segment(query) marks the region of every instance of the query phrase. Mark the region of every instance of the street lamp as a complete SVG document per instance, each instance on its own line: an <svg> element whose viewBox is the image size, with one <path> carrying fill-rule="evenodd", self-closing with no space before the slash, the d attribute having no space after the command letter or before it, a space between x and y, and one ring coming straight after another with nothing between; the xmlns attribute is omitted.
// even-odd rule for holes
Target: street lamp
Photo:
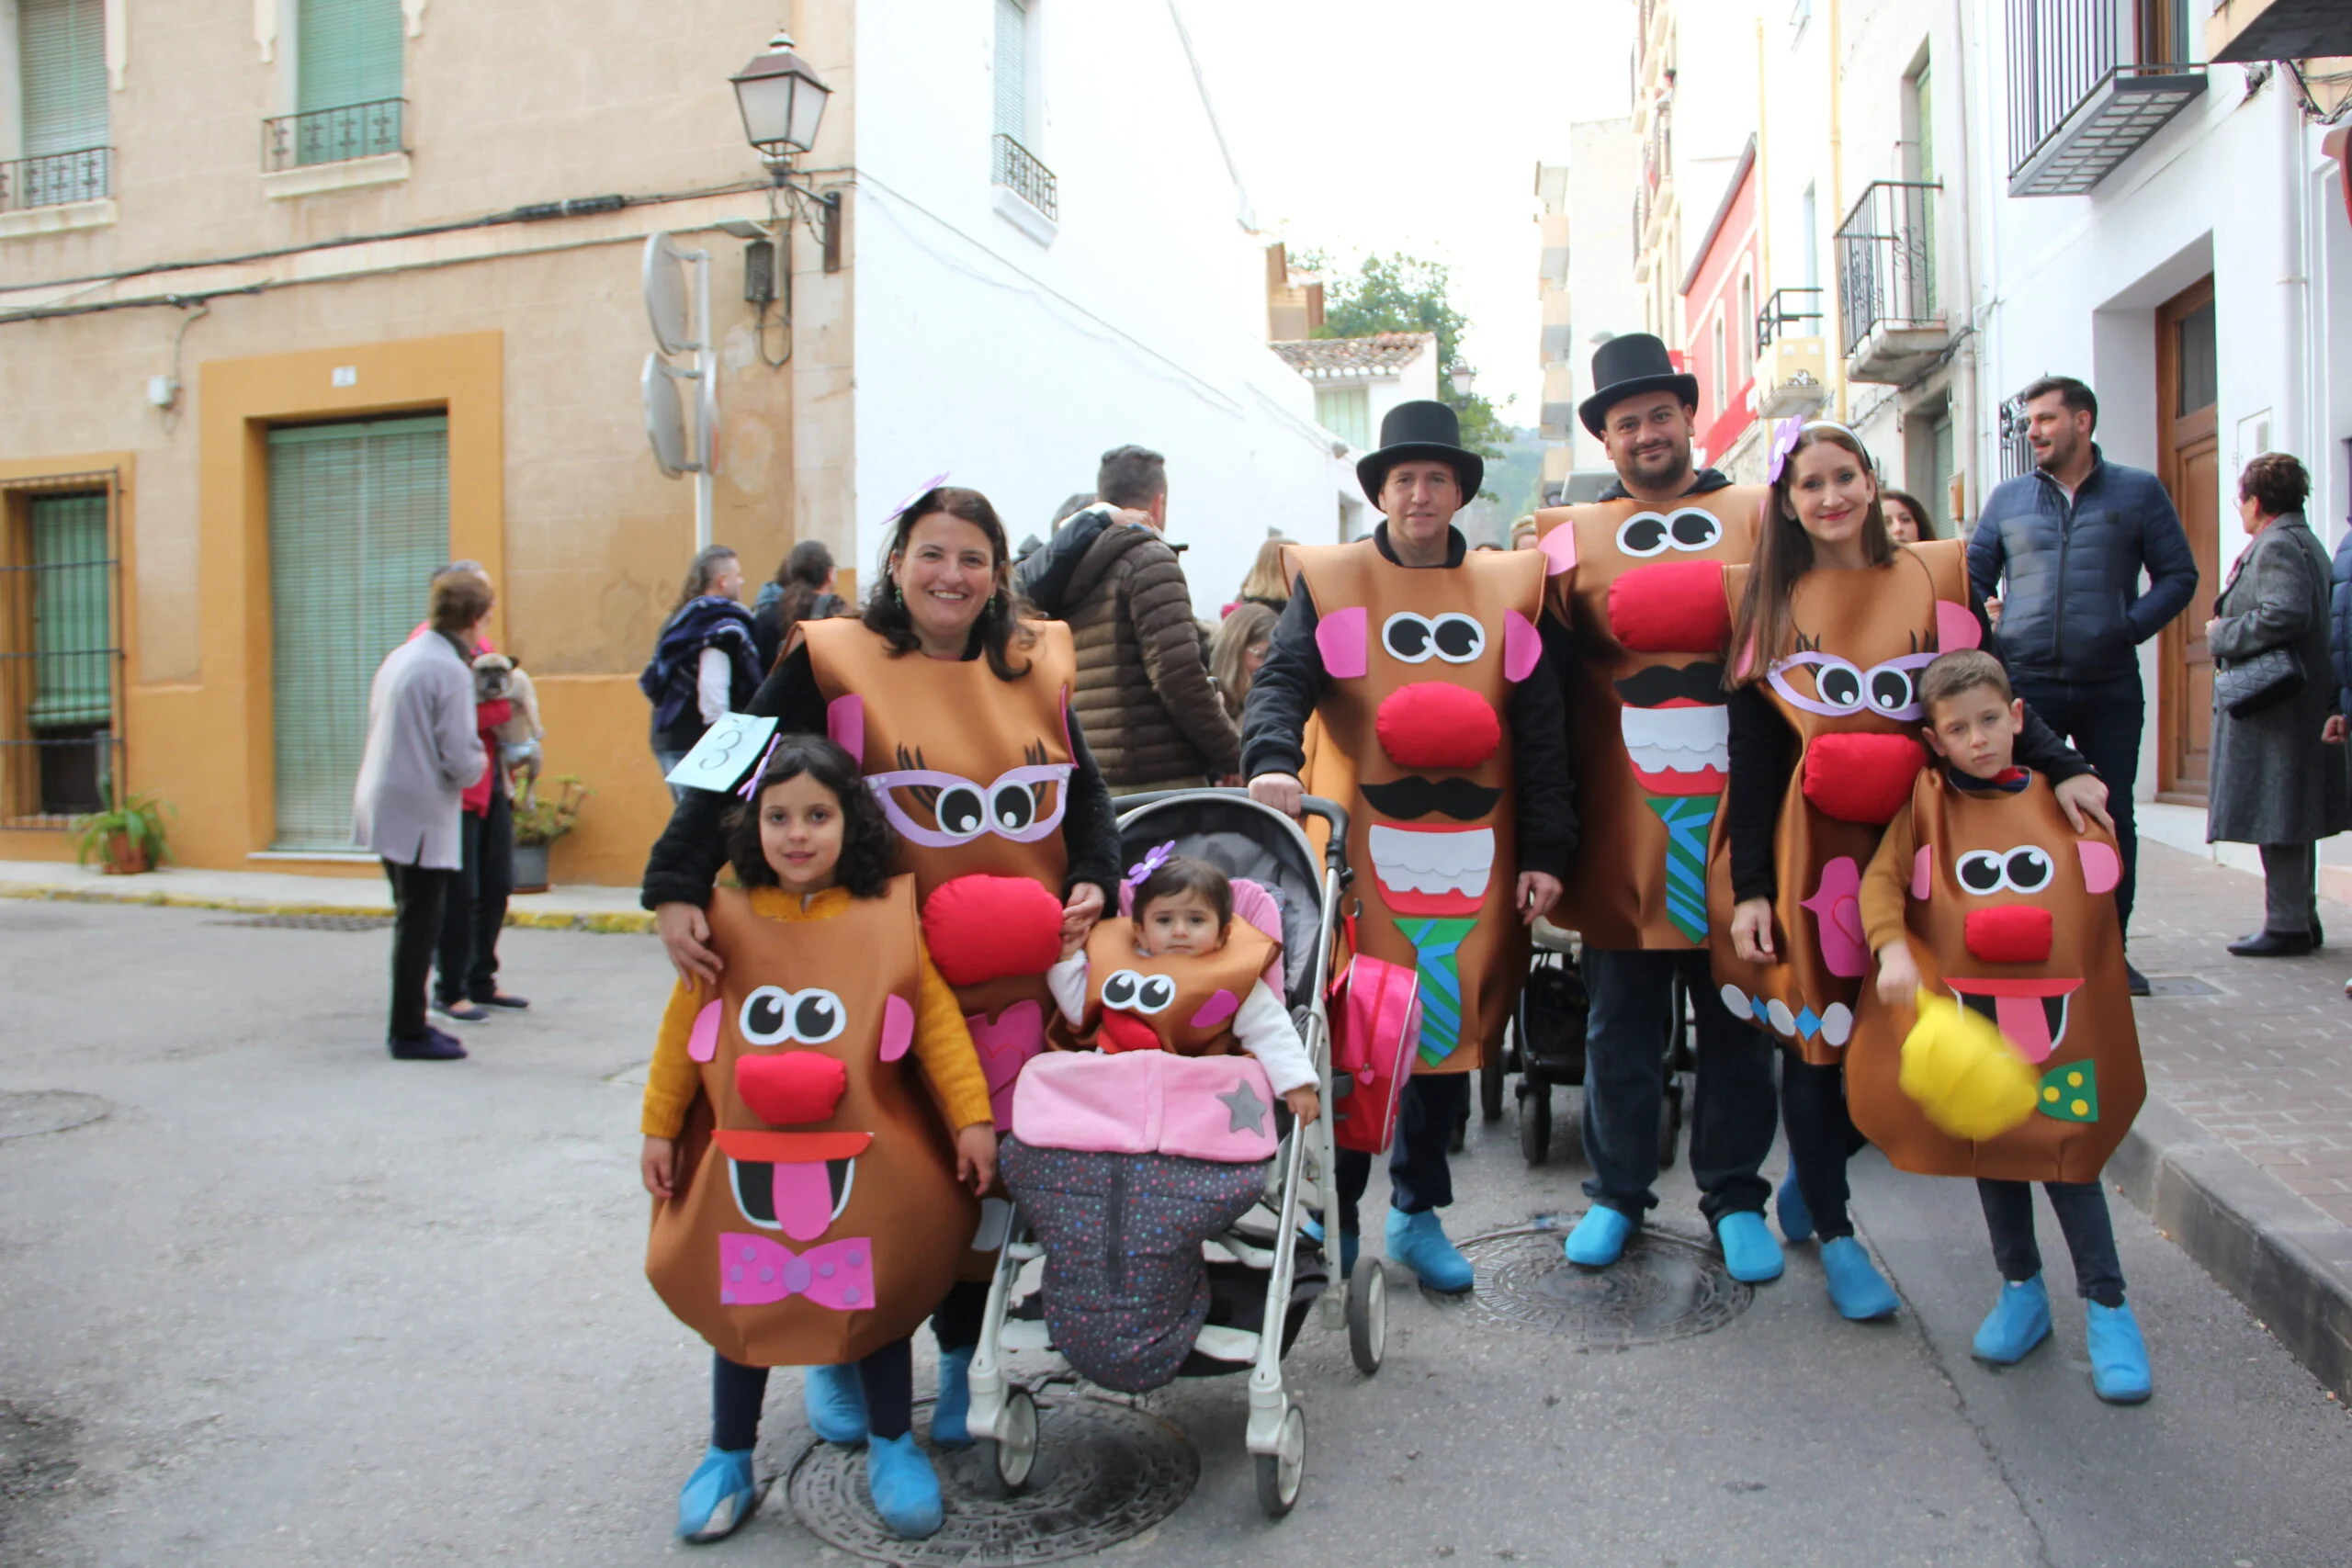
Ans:
<svg viewBox="0 0 2352 1568"><path fill-rule="evenodd" d="M767 160L773 179L780 186L786 183L788 160L793 153L807 153L813 146L831 91L793 51L793 39L781 28L772 39L768 48L730 78L748 140Z"/></svg>
<svg viewBox="0 0 2352 1568"><path fill-rule="evenodd" d="M1448 372L1451 386L1457 398L1466 399L1470 395L1476 373L1475 369L1458 360Z"/></svg>
<svg viewBox="0 0 2352 1568"><path fill-rule="evenodd" d="M780 368L790 358L792 317L788 238L792 214L797 213L817 227L824 273L839 273L842 197L839 189L824 192L792 177L791 159L812 150L831 90L795 51L790 35L779 28L765 50L729 78L748 141L761 154L770 175L768 223L763 227L740 220L719 226L726 231L752 242L746 254L745 298L760 309L759 354L772 368ZM769 355L765 323L769 306L775 305L785 344L781 357Z"/></svg>

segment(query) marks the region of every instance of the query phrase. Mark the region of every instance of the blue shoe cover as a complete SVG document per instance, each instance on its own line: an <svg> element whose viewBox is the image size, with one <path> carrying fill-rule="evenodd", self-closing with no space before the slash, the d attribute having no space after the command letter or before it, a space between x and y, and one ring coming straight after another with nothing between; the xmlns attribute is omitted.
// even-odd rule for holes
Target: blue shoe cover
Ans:
<svg viewBox="0 0 2352 1568"><path fill-rule="evenodd" d="M869 1496L885 1525L902 1540L922 1540L939 1531L944 1519L941 1490L933 1466L910 1432L896 1438L873 1440L868 1447L866 1468Z"/></svg>
<svg viewBox="0 0 2352 1568"><path fill-rule="evenodd" d="M1726 1269L1734 1279L1751 1285L1779 1280L1786 1268L1781 1248L1773 1239L1759 1211L1739 1211L1724 1214L1716 1224L1716 1235L1724 1257Z"/></svg>
<svg viewBox="0 0 2352 1568"><path fill-rule="evenodd" d="M1825 1242L1820 1253L1831 1301L1841 1316L1850 1321L1870 1321L1893 1316L1900 1306L1896 1294L1873 1264L1866 1249L1850 1235Z"/></svg>
<svg viewBox="0 0 2352 1568"><path fill-rule="evenodd" d="M867 1418L861 1379L855 1364L833 1366L813 1366L804 1369L804 1402L808 1425L821 1440L847 1446L862 1445L867 1438Z"/></svg>
<svg viewBox="0 0 2352 1568"><path fill-rule="evenodd" d="M1776 1202L1777 1215L1783 1236L1792 1244L1811 1240L1815 1234L1813 1221L1798 1183L1795 1171L1792 1168L1777 1190Z"/></svg>
<svg viewBox="0 0 2352 1568"><path fill-rule="evenodd" d="M1385 1239L1387 1258L1411 1270L1426 1287L1444 1294L1458 1294L1469 1291L1475 1282L1474 1269L1446 1236L1440 1218L1433 1210L1409 1214L1391 1208L1386 1220Z"/></svg>
<svg viewBox="0 0 2352 1568"><path fill-rule="evenodd" d="M2087 1341L2094 1390L2101 1400L2115 1404L2138 1404L2151 1397L2152 1376L2143 1337L2128 1302L2109 1309L2093 1301L2087 1303Z"/></svg>
<svg viewBox="0 0 2352 1568"><path fill-rule="evenodd" d="M1619 1210L1598 1203L1588 1211L1564 1241L1564 1254L1569 1261L1584 1267L1603 1268L1618 1262L1635 1227L1634 1221Z"/></svg>
<svg viewBox="0 0 2352 1568"><path fill-rule="evenodd" d="M747 1520L757 1506L758 1493L753 1480L752 1450L724 1450L712 1447L707 1452L680 1492L677 1535L689 1542L705 1543L724 1539Z"/></svg>
<svg viewBox="0 0 2352 1568"><path fill-rule="evenodd" d="M2042 1278L2039 1273L2026 1281L2005 1281L1996 1306L1980 1325L1972 1347L1973 1357L1993 1365L2014 1365L2052 1335L2052 1321L2048 1293Z"/></svg>
<svg viewBox="0 0 2352 1568"><path fill-rule="evenodd" d="M970 1400L968 1374L975 1348L967 1347L941 1354L939 1389L931 1421L931 1438L934 1447L956 1450L969 1446L972 1442L967 1425Z"/></svg>

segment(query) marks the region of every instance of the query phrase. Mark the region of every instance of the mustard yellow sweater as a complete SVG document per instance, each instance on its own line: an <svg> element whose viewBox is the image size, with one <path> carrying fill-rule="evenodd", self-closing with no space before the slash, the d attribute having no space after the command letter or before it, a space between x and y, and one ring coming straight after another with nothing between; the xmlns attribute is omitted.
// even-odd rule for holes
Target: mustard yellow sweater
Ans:
<svg viewBox="0 0 2352 1568"><path fill-rule="evenodd" d="M921 957L922 981L912 1052L949 1127L958 1130L976 1124L993 1124L989 1096L977 1052L956 999L924 952ZM643 1097L640 1133L650 1136L676 1138L701 1083L700 1069L687 1053L695 1016L714 994L680 981L673 988L660 1028ZM822 920L845 911L851 900L847 890L836 887L801 899L775 887L761 887L749 894L754 914L785 921Z"/></svg>

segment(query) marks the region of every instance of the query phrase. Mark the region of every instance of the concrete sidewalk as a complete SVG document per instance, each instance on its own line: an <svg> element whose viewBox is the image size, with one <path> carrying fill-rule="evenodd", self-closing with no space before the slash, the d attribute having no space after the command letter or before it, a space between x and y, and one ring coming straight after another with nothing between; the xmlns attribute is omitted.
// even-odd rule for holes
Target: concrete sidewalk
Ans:
<svg viewBox="0 0 2352 1568"><path fill-rule="evenodd" d="M107 875L70 863L0 861L0 897L221 908L284 916L390 915L392 906L389 885L381 876L339 877L282 873L216 871L168 866L134 876ZM627 932L651 931L652 916L639 907L636 888L565 885L540 894L515 895L510 901L506 924L535 929Z"/></svg>

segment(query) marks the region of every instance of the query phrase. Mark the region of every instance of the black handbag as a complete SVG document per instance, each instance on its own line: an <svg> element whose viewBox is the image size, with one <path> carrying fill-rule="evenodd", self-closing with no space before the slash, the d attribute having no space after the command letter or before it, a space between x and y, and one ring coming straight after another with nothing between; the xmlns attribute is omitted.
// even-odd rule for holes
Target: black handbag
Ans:
<svg viewBox="0 0 2352 1568"><path fill-rule="evenodd" d="M2246 718L2290 699L2303 690L2307 678L2295 649L2283 644L2245 659L2229 661L2218 669L2213 681L2216 702L2233 718Z"/></svg>

